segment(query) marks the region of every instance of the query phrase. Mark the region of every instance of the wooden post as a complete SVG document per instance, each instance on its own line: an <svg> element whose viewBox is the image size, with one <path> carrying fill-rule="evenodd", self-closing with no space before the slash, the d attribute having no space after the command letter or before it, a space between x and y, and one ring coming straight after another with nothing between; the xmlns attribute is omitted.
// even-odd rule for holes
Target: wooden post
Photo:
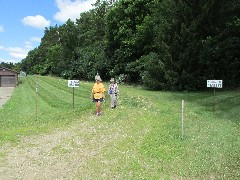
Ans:
<svg viewBox="0 0 240 180"><path fill-rule="evenodd" d="M36 117L38 117L38 77L37 75L36 82Z"/></svg>
<svg viewBox="0 0 240 180"><path fill-rule="evenodd" d="M73 88L73 111L74 109L74 86Z"/></svg>
<svg viewBox="0 0 240 180"><path fill-rule="evenodd" d="M182 141L184 138L184 99L182 99Z"/></svg>
<svg viewBox="0 0 240 180"><path fill-rule="evenodd" d="M213 94L214 92L214 96L213 109L213 114L215 111L215 106L216 102L215 97L215 86L213 92L214 90Z"/></svg>

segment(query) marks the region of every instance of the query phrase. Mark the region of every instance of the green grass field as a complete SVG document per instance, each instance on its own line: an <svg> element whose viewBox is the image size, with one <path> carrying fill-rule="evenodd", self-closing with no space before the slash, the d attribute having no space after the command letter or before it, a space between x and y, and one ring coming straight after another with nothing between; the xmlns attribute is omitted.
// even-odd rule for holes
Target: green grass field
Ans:
<svg viewBox="0 0 240 180"><path fill-rule="evenodd" d="M113 110L109 108L109 98L103 106L104 116L94 117L94 106L89 97L92 83L82 82L79 88L75 88L75 111L72 110L72 88L67 87L67 81L62 79L50 77L39 77L38 100L39 104L37 117L35 110L36 105L35 101L36 97L35 88L36 76L28 76L14 91L13 95L0 111L0 145L10 142L17 145L21 137L51 133L55 129L59 130L73 127L77 124L86 129L75 133L84 141L84 150L90 152L94 149L95 154L85 159L85 163L78 167L77 172L73 177L86 177L94 179L126 179L240 179L240 156L239 152L240 146L240 90L230 91L216 90L216 112L212 112L213 96L213 91L192 93L148 91L138 87L120 85L119 107ZM181 99L185 98L185 133L184 140L181 139ZM68 148L59 145L52 149L52 155L60 154L64 157L69 152ZM72 141L71 146L73 148L78 145ZM0 158L6 156L0 152Z"/></svg>

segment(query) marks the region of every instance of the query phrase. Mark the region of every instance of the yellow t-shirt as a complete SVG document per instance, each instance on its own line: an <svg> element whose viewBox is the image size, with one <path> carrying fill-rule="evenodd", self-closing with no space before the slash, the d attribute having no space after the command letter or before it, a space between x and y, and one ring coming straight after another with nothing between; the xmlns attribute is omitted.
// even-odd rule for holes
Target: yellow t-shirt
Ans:
<svg viewBox="0 0 240 180"><path fill-rule="evenodd" d="M96 84L98 83L95 83L92 89L93 94L95 99L99 99L103 97L103 94L105 91L104 85L102 83Z"/></svg>

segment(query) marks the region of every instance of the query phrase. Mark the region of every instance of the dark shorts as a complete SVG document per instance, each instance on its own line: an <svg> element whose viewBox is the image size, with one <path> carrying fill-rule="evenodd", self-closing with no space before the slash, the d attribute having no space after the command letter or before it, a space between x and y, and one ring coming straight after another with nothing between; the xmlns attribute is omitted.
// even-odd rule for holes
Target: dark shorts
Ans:
<svg viewBox="0 0 240 180"><path fill-rule="evenodd" d="M103 98L97 99L93 98L92 102L103 102Z"/></svg>

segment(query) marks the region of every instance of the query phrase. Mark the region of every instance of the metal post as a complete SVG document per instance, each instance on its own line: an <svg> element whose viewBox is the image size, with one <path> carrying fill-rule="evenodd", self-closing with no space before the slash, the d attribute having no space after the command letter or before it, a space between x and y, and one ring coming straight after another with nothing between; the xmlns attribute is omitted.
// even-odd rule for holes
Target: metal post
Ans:
<svg viewBox="0 0 240 180"><path fill-rule="evenodd" d="M36 117L38 117L38 77L37 75L36 82Z"/></svg>
<svg viewBox="0 0 240 180"><path fill-rule="evenodd" d="M215 111L215 104L216 104L215 100L216 102L215 97L215 86L213 92L214 90L214 96L213 109L213 114Z"/></svg>
<svg viewBox="0 0 240 180"><path fill-rule="evenodd" d="M74 109L74 86L73 88L73 111Z"/></svg>
<svg viewBox="0 0 240 180"><path fill-rule="evenodd" d="M182 101L182 141L184 138L184 98Z"/></svg>

